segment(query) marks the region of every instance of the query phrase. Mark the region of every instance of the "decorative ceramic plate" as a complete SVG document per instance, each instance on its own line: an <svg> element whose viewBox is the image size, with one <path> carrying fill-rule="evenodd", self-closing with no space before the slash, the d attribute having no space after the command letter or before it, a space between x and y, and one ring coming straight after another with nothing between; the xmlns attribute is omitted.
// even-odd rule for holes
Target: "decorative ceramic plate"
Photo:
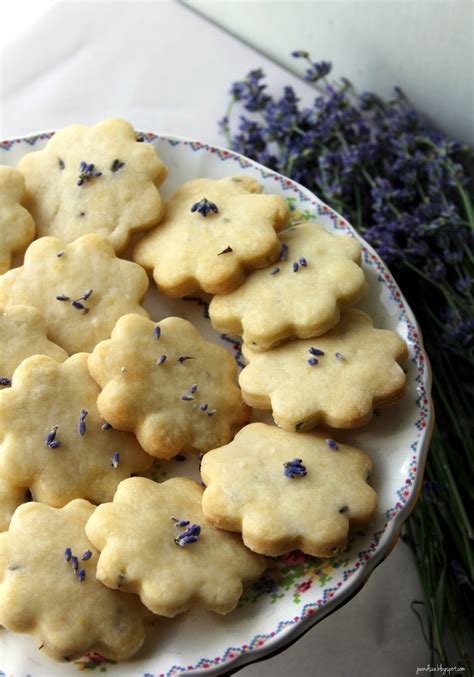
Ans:
<svg viewBox="0 0 474 677"><path fill-rule="evenodd" d="M253 175L263 184L265 191L280 194L287 199L295 220L315 220L331 232L350 234L358 238L363 248L363 265L369 285L369 292L359 307L371 315L376 327L393 329L405 338L409 346L410 358L407 367L407 391L403 401L376 414L370 424L358 430L334 432L336 438L362 448L372 457L375 466L371 481L379 496L377 519L371 533L352 539L345 554L322 561L296 552L271 560L263 578L246 590L238 609L225 617L201 610L193 610L174 619L159 619L149 629L145 645L135 658L118 665L93 654L71 664L56 664L40 654L31 636L12 634L0 629L0 677L68 677L82 671L94 670L118 677L172 677L185 674L200 675L233 672L245 665L281 650L360 590L368 576L393 548L403 523L414 506L421 483L433 419L430 397L431 375L416 320L387 268L371 247L364 242L347 222L305 188L237 154L197 142L149 133L142 135L144 142L152 143L169 170L169 176L161 190L166 198L183 182L198 177L220 178L237 173ZM219 335L211 327L207 312L208 297L200 295L174 300L160 296L154 288L148 294L145 305L154 321L169 315L178 315L192 321L207 338L224 345L241 364L239 342L228 335ZM0 164L15 165L24 154L43 148L53 133L42 133L0 142ZM197 460L186 453L185 460L156 463L150 477L159 481L175 474L194 475Z"/></svg>

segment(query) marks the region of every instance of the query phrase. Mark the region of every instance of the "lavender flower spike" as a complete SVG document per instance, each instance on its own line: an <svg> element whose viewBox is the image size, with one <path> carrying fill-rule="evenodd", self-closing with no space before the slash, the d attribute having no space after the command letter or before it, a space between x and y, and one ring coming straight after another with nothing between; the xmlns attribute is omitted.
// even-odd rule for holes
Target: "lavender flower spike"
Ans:
<svg viewBox="0 0 474 677"><path fill-rule="evenodd" d="M218 213L218 208L216 204L208 200L207 198L203 197L201 200L193 204L191 208L191 212L199 212L203 217L207 217L210 212L214 213Z"/></svg>

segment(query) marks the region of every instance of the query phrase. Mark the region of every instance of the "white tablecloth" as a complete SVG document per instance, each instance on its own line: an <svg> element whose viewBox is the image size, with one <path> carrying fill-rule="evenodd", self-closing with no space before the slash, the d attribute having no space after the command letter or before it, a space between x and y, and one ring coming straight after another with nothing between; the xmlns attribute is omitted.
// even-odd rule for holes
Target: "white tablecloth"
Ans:
<svg viewBox="0 0 474 677"><path fill-rule="evenodd" d="M275 90L291 82L304 99L311 100L313 92L309 86L185 7L174 2L164 0L157 2L62 2L45 13L3 50L0 137L15 136L38 130L58 128L73 122L93 123L109 116L119 116L130 120L137 128L191 137L211 143L225 145L217 130L217 120L222 117L228 100L227 94L231 82L242 77L250 69L262 66ZM315 627L285 652L269 660L242 669L242 677L305 677L309 676L340 677L399 677L416 674L416 667L428 664L429 654L409 602L422 597L411 551L400 541L388 559L379 566L359 594L351 601ZM299 45L288 45L289 51Z"/></svg>

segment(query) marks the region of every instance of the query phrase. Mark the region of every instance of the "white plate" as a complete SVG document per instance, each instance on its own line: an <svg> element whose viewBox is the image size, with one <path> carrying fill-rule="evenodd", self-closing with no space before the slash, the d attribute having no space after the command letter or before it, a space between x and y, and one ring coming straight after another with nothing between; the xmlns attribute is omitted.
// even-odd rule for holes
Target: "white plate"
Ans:
<svg viewBox="0 0 474 677"><path fill-rule="evenodd" d="M172 677L185 674L223 674L279 651L359 591L374 568L393 548L403 523L413 508L421 485L433 418L430 395L431 374L416 320L387 268L371 247L362 240L348 223L305 188L235 153L184 139L145 133L145 142L153 143L170 172L161 192L167 197L184 181L199 177L220 178L238 173L253 175L263 184L265 190L288 198L295 217L316 220L329 231L356 235L363 246L363 263L369 286L368 296L358 306L372 316L376 327L393 329L405 338L409 346L410 358L407 368L408 391L400 404L384 409L363 429L333 433L336 438L362 448L373 458L375 467L371 482L380 496L376 522L370 533L352 540L349 548L342 556L323 561L296 553L273 560L263 579L246 591L239 609L225 617L196 609L172 620L160 619L149 629L145 646L131 661L117 665L95 656L68 665L52 663L38 651L32 637L0 631L0 677L67 677L81 670L95 670L119 677ZM179 315L192 321L207 338L222 344L239 359L238 344L232 338L215 333L207 318L206 295L194 295L186 300L173 300L160 296L154 289L148 293L145 304L154 321L169 315ZM0 142L0 164L15 165L24 154L43 148L52 133L39 133L32 136ZM155 468L157 480L173 474L192 474L195 464L189 457L185 462L164 463Z"/></svg>

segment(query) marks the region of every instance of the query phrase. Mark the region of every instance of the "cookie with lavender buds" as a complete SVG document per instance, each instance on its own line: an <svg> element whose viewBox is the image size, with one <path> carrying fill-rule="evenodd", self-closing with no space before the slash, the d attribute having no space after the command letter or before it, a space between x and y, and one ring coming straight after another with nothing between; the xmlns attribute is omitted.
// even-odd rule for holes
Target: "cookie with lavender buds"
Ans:
<svg viewBox="0 0 474 677"><path fill-rule="evenodd" d="M73 356L61 364L46 356L33 356L23 361L14 374L12 387L0 391L0 476L17 486L31 489L33 499L59 508L74 498L84 498L96 503L111 500L119 482L134 473L143 472L151 466L153 459L143 451L133 435L112 429L100 416L96 405L99 389L89 374L87 366L88 354L82 353Z"/></svg>
<svg viewBox="0 0 474 677"><path fill-rule="evenodd" d="M0 165L0 274L5 273L11 266L13 253L22 252L33 239L35 235L35 224L31 215L23 205L24 201L25 183L22 174L16 169Z"/></svg>
<svg viewBox="0 0 474 677"><path fill-rule="evenodd" d="M150 454L159 458L169 459L185 448L204 452L230 440L232 427L247 421L249 410L242 400L240 390L235 384L237 369L235 361L224 348L204 340L192 324L182 318L168 317L157 324L141 316L131 314L119 319L113 331L111 339L100 343L89 357L89 368L92 376L102 389L97 402L100 414L116 428L135 433L142 447Z"/></svg>
<svg viewBox="0 0 474 677"><path fill-rule="evenodd" d="M220 180L198 179L187 182L176 191L166 205L166 214L160 226L140 240L133 252L134 260L150 270L160 291L172 297L179 297L199 289L215 294L228 293L240 285L249 271L266 266L278 257L280 245L276 234L289 220L289 211L286 201L279 195L261 194L262 186L251 176L232 176Z"/></svg>
<svg viewBox="0 0 474 677"><path fill-rule="evenodd" d="M32 243L26 252L23 266L12 270L0 277L0 306L23 304L32 306L39 310L45 319L48 336L70 354L78 352L90 352L98 342L110 336L113 327L118 318L127 313L137 313L147 316L147 312L139 305L148 287L148 278L144 270L136 264L117 257L111 244L99 235L88 234L67 245L54 237L44 237Z"/></svg>
<svg viewBox="0 0 474 677"><path fill-rule="evenodd" d="M7 531L11 518L17 507L26 501L26 495L27 493L24 488L16 487L4 479L0 477L0 532Z"/></svg>
<svg viewBox="0 0 474 677"><path fill-rule="evenodd" d="M241 373L239 381L244 399L250 406L261 409L272 409L274 421L277 425L289 431L309 429L319 424L337 428L354 428L364 425L371 419L374 408L379 408L395 403L403 396L406 378L401 366L408 357L406 341L392 331L375 329L369 316L359 310L349 309L343 312L339 324L326 334L317 338L293 341L276 347L266 352L257 352L244 344L243 353L248 364Z"/></svg>
<svg viewBox="0 0 474 677"><path fill-rule="evenodd" d="M360 266L361 258L360 245L355 238L344 235L332 235L318 225L307 223L281 232L281 253L278 261L270 267L252 272L238 289L229 294L216 296L212 299L209 309L212 324L218 331L243 336L244 341L255 350L266 350L290 338L307 338L320 335L332 328L339 321L341 309L359 300L365 294L367 287L364 274Z"/></svg>
<svg viewBox="0 0 474 677"><path fill-rule="evenodd" d="M125 249L132 233L149 229L159 221L162 215L163 207L158 187L166 177L167 171L152 145L138 142L132 124L120 119L109 119L92 126L74 124L56 132L43 150L30 153L23 157L18 166L26 181L26 205L34 216L39 236L55 236L68 243L87 233L96 233L107 239L118 253Z"/></svg>
<svg viewBox="0 0 474 677"><path fill-rule="evenodd" d="M112 660L124 660L136 653L144 641L143 615L146 611L135 596L123 594L105 587L96 577L98 553L85 534L85 524L94 511L95 506L84 500L75 500L59 510L40 503L31 502L18 508L13 517L8 531L0 535L0 624L12 632L28 633L33 636L40 651L55 660L70 662L93 650Z"/></svg>
<svg viewBox="0 0 474 677"><path fill-rule="evenodd" d="M345 548L349 532L363 530L372 524L377 504L377 493L366 483L372 469L372 461L362 450L337 442L321 432L293 433L261 423L254 423L243 428L230 444L209 452L202 460L201 473L206 486L202 503L204 514L216 527L241 533L245 545L255 552L272 556L281 555L295 549L317 557L329 557L341 552Z"/></svg>
<svg viewBox="0 0 474 677"><path fill-rule="evenodd" d="M39 311L30 306L19 305L0 308L0 390L11 385L12 374L24 359L36 354L46 355L60 362L64 361L68 356L64 350L47 338L45 320Z"/></svg>
<svg viewBox="0 0 474 677"><path fill-rule="evenodd" d="M246 549L239 537L216 528L205 518L201 508L203 486L188 478L174 478L159 484L148 479L135 477L121 482L112 502L99 506L87 523L86 532L89 539L101 552L97 567L97 578L108 587L139 595L144 605L155 614L173 617L195 605L224 614L235 608L242 593L244 582L256 580L265 570L265 560Z"/></svg>

